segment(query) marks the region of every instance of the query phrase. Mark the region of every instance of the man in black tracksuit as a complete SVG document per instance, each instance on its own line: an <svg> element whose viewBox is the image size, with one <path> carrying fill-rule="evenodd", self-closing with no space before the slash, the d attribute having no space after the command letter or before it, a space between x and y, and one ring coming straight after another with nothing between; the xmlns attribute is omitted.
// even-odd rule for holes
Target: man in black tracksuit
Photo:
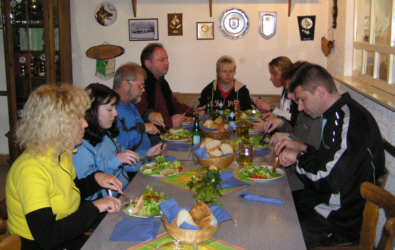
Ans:
<svg viewBox="0 0 395 250"><path fill-rule="evenodd" d="M306 186L298 197L294 196L299 219L307 248L310 249L318 246L335 245L358 240L362 224L362 217L365 201L360 194L360 185L366 181L374 183L383 174L385 161L381 135L377 123L371 114L347 93L340 95L337 91L332 77L323 67L313 64L309 64L302 67L291 80L290 91L295 92L299 111L303 111L314 119L321 117L323 124L320 146L318 150L311 146L288 140L284 140L275 145L275 150L279 157L280 163L284 166L289 166L296 163L296 171Z"/></svg>

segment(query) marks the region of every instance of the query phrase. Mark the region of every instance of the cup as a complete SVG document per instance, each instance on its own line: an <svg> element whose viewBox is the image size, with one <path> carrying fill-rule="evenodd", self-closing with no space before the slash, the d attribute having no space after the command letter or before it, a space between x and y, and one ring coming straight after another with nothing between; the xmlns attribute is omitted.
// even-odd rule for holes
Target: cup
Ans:
<svg viewBox="0 0 395 250"><path fill-rule="evenodd" d="M239 122L240 118L240 104L236 103L238 104L234 104L234 112L235 114L236 122Z"/></svg>
<svg viewBox="0 0 395 250"><path fill-rule="evenodd" d="M237 138L249 138L249 127L247 123L245 122L239 122L239 123L237 127Z"/></svg>
<svg viewBox="0 0 395 250"><path fill-rule="evenodd" d="M252 144L246 143L240 143L239 146L239 165L243 166L243 167L247 165L252 164L253 158L253 148Z"/></svg>

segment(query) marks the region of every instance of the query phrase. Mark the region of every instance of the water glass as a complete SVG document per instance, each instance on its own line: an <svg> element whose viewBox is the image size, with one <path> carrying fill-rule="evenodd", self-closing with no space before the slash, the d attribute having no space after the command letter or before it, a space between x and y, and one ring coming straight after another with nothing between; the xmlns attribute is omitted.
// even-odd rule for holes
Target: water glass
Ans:
<svg viewBox="0 0 395 250"><path fill-rule="evenodd" d="M248 143L240 143L239 146L239 165L244 167L245 166L253 163L253 145Z"/></svg>

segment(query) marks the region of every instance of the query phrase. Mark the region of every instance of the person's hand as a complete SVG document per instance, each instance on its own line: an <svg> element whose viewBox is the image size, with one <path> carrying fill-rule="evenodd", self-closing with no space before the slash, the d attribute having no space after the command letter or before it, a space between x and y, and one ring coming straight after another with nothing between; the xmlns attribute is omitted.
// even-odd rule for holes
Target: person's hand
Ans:
<svg viewBox="0 0 395 250"><path fill-rule="evenodd" d="M288 138L289 137L289 133L283 133L277 132L270 138L269 143L270 145L274 145L278 142Z"/></svg>
<svg viewBox="0 0 395 250"><path fill-rule="evenodd" d="M296 161L297 155L299 151L298 151L294 149L290 149L286 148L288 149L283 149L285 150L281 152L278 157L279 161L279 162L282 166L287 167L292 165L296 163Z"/></svg>
<svg viewBox="0 0 395 250"><path fill-rule="evenodd" d="M107 197L96 200L91 203L98 208L100 212L101 213L106 211L110 213L118 213L120 210L122 205L121 201L117 198L111 196L107 196Z"/></svg>
<svg viewBox="0 0 395 250"><path fill-rule="evenodd" d="M151 134L154 135L159 133L160 132L156 126L152 123L147 123L143 124L145 125L145 131L147 134Z"/></svg>
<svg viewBox="0 0 395 250"><path fill-rule="evenodd" d="M199 119L201 119L205 114L205 106L201 106L203 107L199 107L195 109L194 110L193 115L198 114L199 114Z"/></svg>
<svg viewBox="0 0 395 250"><path fill-rule="evenodd" d="M264 130L264 126L266 122L258 118L254 120L254 131L259 132L263 132Z"/></svg>
<svg viewBox="0 0 395 250"><path fill-rule="evenodd" d="M240 101L236 99L233 101L233 104L240 104Z"/></svg>
<svg viewBox="0 0 395 250"><path fill-rule="evenodd" d="M278 155L282 152L281 151L285 149L285 148L294 149L299 152L301 151L305 151L307 149L307 145L301 143L296 141L290 140L284 140L277 142L274 146L274 150L276 155Z"/></svg>
<svg viewBox="0 0 395 250"><path fill-rule="evenodd" d="M256 107L262 112L269 112L270 110L270 105L268 103L261 99L258 99L255 104L256 104Z"/></svg>
<svg viewBox="0 0 395 250"><path fill-rule="evenodd" d="M159 112L151 112L149 116L148 115L148 120L152 123L156 125L164 127L165 126L163 117L161 113Z"/></svg>
<svg viewBox="0 0 395 250"><path fill-rule="evenodd" d="M262 119L268 121L266 120L274 119L278 118L278 116L273 114L274 113L269 112L267 113L266 113L262 115Z"/></svg>
<svg viewBox="0 0 395 250"><path fill-rule="evenodd" d="M284 121L282 119L278 118L275 118L267 120L264 126L263 130L270 133L277 128L282 126L284 123Z"/></svg>
<svg viewBox="0 0 395 250"><path fill-rule="evenodd" d="M139 162L141 157L136 153L130 150L126 150L122 152L116 154L116 156L118 159L122 164L124 163L130 165L137 164L135 163Z"/></svg>
<svg viewBox="0 0 395 250"><path fill-rule="evenodd" d="M163 143L165 142L161 142L152 147L147 150L147 152L146 152L148 156L157 155L158 155L162 153L160 152L166 148L166 144ZM162 144L164 144L163 147L162 149Z"/></svg>
<svg viewBox="0 0 395 250"><path fill-rule="evenodd" d="M176 114L172 116L172 121L174 129L175 128L179 128L184 120L185 118L185 116L181 114Z"/></svg>
<svg viewBox="0 0 395 250"><path fill-rule="evenodd" d="M116 191L120 194L123 194L122 189L123 184L122 183L116 176L107 174L102 172L97 172L94 176L95 179L99 186L110 189Z"/></svg>

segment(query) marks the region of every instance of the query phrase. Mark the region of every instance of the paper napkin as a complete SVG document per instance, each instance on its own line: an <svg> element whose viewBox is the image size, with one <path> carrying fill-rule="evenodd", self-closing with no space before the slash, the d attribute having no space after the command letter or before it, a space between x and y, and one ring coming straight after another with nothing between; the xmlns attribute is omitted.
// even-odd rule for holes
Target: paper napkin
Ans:
<svg viewBox="0 0 395 250"><path fill-rule="evenodd" d="M222 172L220 174L222 180L222 184L223 188L229 188L241 186L248 186L249 184L239 180L234 176L233 171L232 169L232 171ZM220 188L220 185L218 185L217 188Z"/></svg>
<svg viewBox="0 0 395 250"><path fill-rule="evenodd" d="M157 235L160 226L160 222L154 222L154 215L148 218L131 220L132 219L125 219L121 221L116 224L112 233L109 239L111 241L146 241L154 239Z"/></svg>
<svg viewBox="0 0 395 250"><path fill-rule="evenodd" d="M268 197L252 194L251 194L247 192L243 192L239 194L239 198L240 197L247 200L253 201L257 201L269 203L279 204L284 205L284 201L283 201L279 199Z"/></svg>

